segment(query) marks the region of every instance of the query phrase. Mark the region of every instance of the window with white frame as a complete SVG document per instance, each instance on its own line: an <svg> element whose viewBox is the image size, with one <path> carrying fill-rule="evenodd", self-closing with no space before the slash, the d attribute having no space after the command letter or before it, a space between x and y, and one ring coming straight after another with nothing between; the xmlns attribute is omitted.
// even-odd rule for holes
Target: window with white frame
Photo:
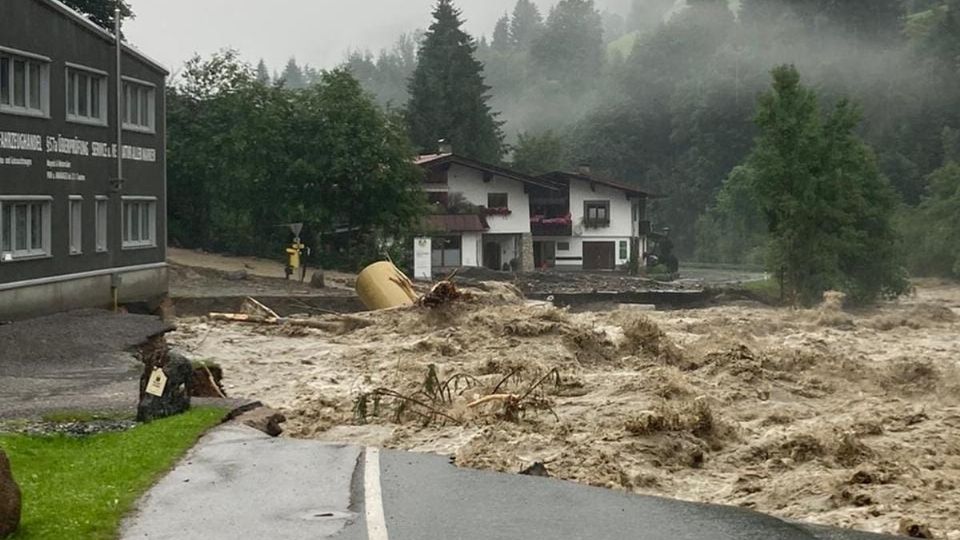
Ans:
<svg viewBox="0 0 960 540"><path fill-rule="evenodd" d="M70 196L68 205L69 229L69 251L71 255L82 254L82 197L78 196Z"/></svg>
<svg viewBox="0 0 960 540"><path fill-rule="evenodd" d="M123 248L154 247L156 244L156 208L157 204L155 198L147 198L125 197L123 201Z"/></svg>
<svg viewBox="0 0 960 540"><path fill-rule="evenodd" d="M49 197L6 197L0 199L0 263L12 259L37 257L50 255L50 223L51 201Z"/></svg>
<svg viewBox="0 0 960 540"><path fill-rule="evenodd" d="M97 196L95 203L96 246L96 252L103 252L108 251L108 239L107 230L108 222L108 198L104 196Z"/></svg>
<svg viewBox="0 0 960 540"><path fill-rule="evenodd" d="M108 80L106 74L77 66L67 66L66 71L66 101L67 119L71 121L107 125L107 102Z"/></svg>
<svg viewBox="0 0 960 540"><path fill-rule="evenodd" d="M49 60L10 53L0 48L0 112L45 116L49 109Z"/></svg>
<svg viewBox="0 0 960 540"><path fill-rule="evenodd" d="M124 93L123 128L132 130L153 132L155 128L155 87L127 80L123 83Z"/></svg>

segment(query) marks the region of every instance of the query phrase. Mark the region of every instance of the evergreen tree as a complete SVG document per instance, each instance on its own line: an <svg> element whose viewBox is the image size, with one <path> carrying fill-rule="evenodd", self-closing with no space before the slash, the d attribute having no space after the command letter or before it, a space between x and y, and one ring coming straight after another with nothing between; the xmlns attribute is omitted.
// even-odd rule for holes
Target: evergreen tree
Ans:
<svg viewBox="0 0 960 540"><path fill-rule="evenodd" d="M760 134L746 163L752 190L761 211L766 217L771 242L768 262L771 270L781 276L785 292L790 299L807 304L818 302L824 290L835 289L847 292L854 301L869 302L877 297L900 294L908 286L896 257L896 236L891 222L896 200L891 188L879 172L872 151L853 134L860 120L858 111L843 99L826 118L821 117L816 93L800 84L800 74L791 66L780 66L773 71L773 89L760 98L756 120Z"/></svg>
<svg viewBox="0 0 960 540"><path fill-rule="evenodd" d="M280 77L285 87L291 89L301 89L306 88L308 84L303 71L296 62L295 58L291 57L285 67L283 72Z"/></svg>
<svg viewBox="0 0 960 540"><path fill-rule="evenodd" d="M518 0L514 8L510 25L510 37L515 47L522 50L529 50L532 45L542 32L544 27L543 19L537 6L530 0Z"/></svg>
<svg viewBox="0 0 960 540"><path fill-rule="evenodd" d="M433 16L434 20L425 36L418 54L418 65L410 81L410 98L407 115L411 138L421 152L435 152L438 139L446 139L452 143L457 152L466 156L493 162L499 161L503 152L503 136L498 122L488 103L490 97L483 76L483 65L474 58L476 47L474 40L461 29L460 12L454 8L450 0L438 0Z"/></svg>
<svg viewBox="0 0 960 540"><path fill-rule="evenodd" d="M602 18L595 8L593 0L561 0L550 12L544 32L534 43L531 52L532 58L547 78L569 84L574 84L581 88L588 85L596 79L603 70L606 54L603 38Z"/></svg>
<svg viewBox="0 0 960 540"><path fill-rule="evenodd" d="M63 3L87 17L96 24L112 33L115 26L114 18L115 10L119 4L122 19L133 18L134 15L129 5L124 0L63 0Z"/></svg>
<svg viewBox="0 0 960 540"><path fill-rule="evenodd" d="M270 74L266 64L264 60L260 59L256 69L256 79L262 84L270 84L271 80Z"/></svg>
<svg viewBox="0 0 960 540"><path fill-rule="evenodd" d="M504 14L497 22L492 37L491 47L496 51L501 52L507 51L511 47L510 24L508 16Z"/></svg>

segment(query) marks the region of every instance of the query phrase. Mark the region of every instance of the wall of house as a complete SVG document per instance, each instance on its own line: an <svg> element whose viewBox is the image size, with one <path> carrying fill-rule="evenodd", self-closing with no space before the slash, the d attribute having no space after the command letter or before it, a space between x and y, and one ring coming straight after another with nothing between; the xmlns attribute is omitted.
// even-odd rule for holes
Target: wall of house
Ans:
<svg viewBox="0 0 960 540"><path fill-rule="evenodd" d="M475 232L463 233L461 237L462 243L462 266L467 267L476 267L481 266L482 262L481 255L481 233Z"/></svg>
<svg viewBox="0 0 960 540"><path fill-rule="evenodd" d="M147 265L164 264L166 240L164 96L165 74L126 50L123 56L123 75L154 86L155 128L151 132L123 130L125 184L117 191L109 181L116 176L116 77L114 44L43 1L20 1L0 1L0 47L17 56L16 51L48 58L39 60L49 71L48 106L45 115L27 115L8 111L0 112L0 130L6 142L0 141L0 198L12 200L46 196L49 201L49 239L44 244L46 254L0 262L0 285L4 285L4 302L17 303L17 316L29 313L28 301L36 301L37 311L49 311L49 306L76 307L81 298L91 302L85 305L101 305L103 295L110 296L109 278L76 277L75 285L60 278L108 270L107 274L122 274ZM66 72L68 63L103 72L107 78L106 126L67 120ZM155 232L151 245L133 247L123 245L123 197L149 198L157 202L151 226ZM143 299L167 292L166 272L150 271L139 286L125 289L142 295ZM81 252L70 252L69 199L81 198ZM107 244L105 250L97 250L96 227L96 198L107 199ZM25 146L10 143L18 138L35 138L43 143ZM29 290L14 295L11 284L30 283ZM96 296L88 292L98 286Z"/></svg>
<svg viewBox="0 0 960 540"><path fill-rule="evenodd" d="M524 184L518 181L498 176L494 176L488 183L483 181L483 172L454 164L450 169L448 176L449 193L461 193L468 202L476 205L487 206L489 193L508 193L508 206L511 211L510 216L488 216L487 220L490 227L489 234L515 234L528 233L530 229L530 206L529 197L524 189Z"/></svg>
<svg viewBox="0 0 960 540"><path fill-rule="evenodd" d="M632 219L632 202L623 191L594 183L593 189L588 181L570 180L570 209L572 217L575 235L582 228L582 236L592 239L617 238L629 238L633 232ZM590 228L582 227L585 201L595 201L610 200L610 226L603 228Z"/></svg>
<svg viewBox="0 0 960 540"><path fill-rule="evenodd" d="M617 268L627 264L630 258L631 244L629 236L575 236L573 237L536 237L534 241L554 241L558 243L558 248L556 252L556 267L560 269L579 269L583 267L583 242L616 242L615 252ZM627 242L626 257L620 257L620 242ZM569 250L559 250L559 243L569 243Z"/></svg>

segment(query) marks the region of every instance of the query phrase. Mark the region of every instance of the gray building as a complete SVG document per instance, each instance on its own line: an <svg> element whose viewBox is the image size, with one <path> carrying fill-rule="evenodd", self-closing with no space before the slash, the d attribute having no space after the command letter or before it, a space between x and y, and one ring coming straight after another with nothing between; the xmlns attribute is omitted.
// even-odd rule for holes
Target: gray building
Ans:
<svg viewBox="0 0 960 540"><path fill-rule="evenodd" d="M122 111L118 119L116 44L113 36L56 0L1 0L0 5L0 321L83 307L106 307L118 303L153 302L167 294L166 243L164 87L167 73L163 67L129 46L123 48L120 74ZM123 180L117 181L117 122L122 126Z"/></svg>

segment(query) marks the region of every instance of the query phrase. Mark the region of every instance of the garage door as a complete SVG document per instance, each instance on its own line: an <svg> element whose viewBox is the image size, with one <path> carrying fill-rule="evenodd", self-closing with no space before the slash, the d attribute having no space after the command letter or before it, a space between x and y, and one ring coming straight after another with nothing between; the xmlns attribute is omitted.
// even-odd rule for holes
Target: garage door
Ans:
<svg viewBox="0 0 960 540"><path fill-rule="evenodd" d="M615 270L615 242L583 242L583 266L584 270Z"/></svg>

